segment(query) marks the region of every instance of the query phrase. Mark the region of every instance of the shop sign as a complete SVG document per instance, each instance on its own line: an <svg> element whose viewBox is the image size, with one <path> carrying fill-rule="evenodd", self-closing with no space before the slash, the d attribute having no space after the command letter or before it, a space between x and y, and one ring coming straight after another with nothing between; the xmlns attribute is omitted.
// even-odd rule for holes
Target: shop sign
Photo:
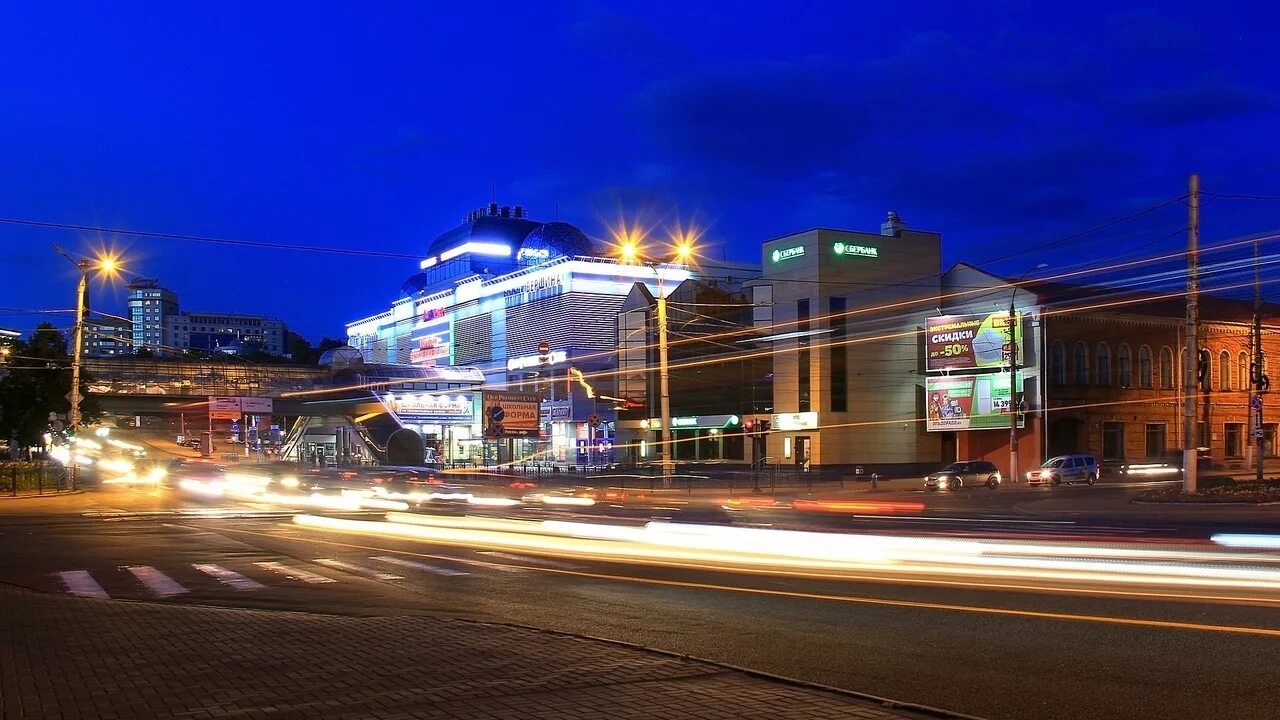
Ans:
<svg viewBox="0 0 1280 720"><path fill-rule="evenodd" d="M550 258L550 248L521 248L517 253L516 259L519 261L527 259L534 260L545 260Z"/></svg>
<svg viewBox="0 0 1280 720"><path fill-rule="evenodd" d="M555 351L544 356L540 355L533 355L510 358L507 363L507 371L513 371L546 365L555 365L567 361L567 351Z"/></svg>
<svg viewBox="0 0 1280 720"><path fill-rule="evenodd" d="M942 431L992 429L1008 429L1010 425L1010 373L995 373L981 375L926 378L926 422L928 431ZM1026 422L1020 413L1019 426ZM1019 393L1022 384L1019 377Z"/></svg>
<svg viewBox="0 0 1280 720"><path fill-rule="evenodd" d="M403 420L419 423L444 423L467 424L474 422L474 409L473 396L470 392L453 395L424 393L420 394L398 394L388 393L382 396L384 404Z"/></svg>
<svg viewBox="0 0 1280 720"><path fill-rule="evenodd" d="M850 257L879 258L878 248L872 246L868 246L837 241L833 245L833 251L837 256Z"/></svg>
<svg viewBox="0 0 1280 720"><path fill-rule="evenodd" d="M737 415L729 414L727 415L688 416L679 416L671 418L672 429L708 428L725 429L741 426L741 418ZM652 418L646 421L642 421L642 426L651 429L659 429L663 426L660 418Z"/></svg>
<svg viewBox="0 0 1280 720"><path fill-rule="evenodd" d="M771 420L771 429L777 431L809 430L818 428L818 412L803 412L801 413L793 413L773 414Z"/></svg>
<svg viewBox="0 0 1280 720"><path fill-rule="evenodd" d="M805 256L805 247L802 245L787 248L775 249L771 254L771 258L772 262L777 263L790 259Z"/></svg>
<svg viewBox="0 0 1280 720"><path fill-rule="evenodd" d="M422 365L448 364L450 356L451 344L451 332L448 327L431 333L415 334L410 338L409 360L411 364Z"/></svg>
<svg viewBox="0 0 1280 720"><path fill-rule="evenodd" d="M540 429L539 422L539 396L535 393L529 393L498 391L484 391L482 417L484 428L484 436L491 439L517 437L537 437Z"/></svg>
<svg viewBox="0 0 1280 720"><path fill-rule="evenodd" d="M1008 366L1011 351L1008 331L1010 315L1006 312L997 312L986 315L930 317L926 321L925 338L926 370L968 369ZM1023 347L1021 323L1014 323L1014 340L1018 348L1017 364L1023 363Z"/></svg>

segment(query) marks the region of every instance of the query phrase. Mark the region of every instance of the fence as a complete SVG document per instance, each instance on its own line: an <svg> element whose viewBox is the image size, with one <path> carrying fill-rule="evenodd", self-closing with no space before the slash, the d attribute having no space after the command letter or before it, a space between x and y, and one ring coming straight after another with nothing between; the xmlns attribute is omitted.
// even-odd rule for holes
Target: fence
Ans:
<svg viewBox="0 0 1280 720"><path fill-rule="evenodd" d="M71 491L77 488L77 479L72 469L56 463L14 461L0 463L0 495L6 494L12 496L35 494L40 495Z"/></svg>

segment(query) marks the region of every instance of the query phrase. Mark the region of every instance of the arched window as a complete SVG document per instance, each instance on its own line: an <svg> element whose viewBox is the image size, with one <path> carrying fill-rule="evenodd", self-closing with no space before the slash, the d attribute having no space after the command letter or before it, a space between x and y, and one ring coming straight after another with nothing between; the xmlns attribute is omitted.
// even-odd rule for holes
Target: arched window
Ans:
<svg viewBox="0 0 1280 720"><path fill-rule="evenodd" d="M1160 381L1162 389L1174 389L1174 363L1173 352L1168 346L1161 348L1160 357Z"/></svg>
<svg viewBox="0 0 1280 720"><path fill-rule="evenodd" d="M1229 351L1224 350L1220 353L1219 362L1219 390L1226 391L1231 390L1231 360Z"/></svg>
<svg viewBox="0 0 1280 720"><path fill-rule="evenodd" d="M1239 388L1243 390L1251 390L1253 380L1250 369L1249 355L1245 352L1241 352L1238 357L1237 366L1237 375Z"/></svg>
<svg viewBox="0 0 1280 720"><path fill-rule="evenodd" d="M1089 381L1089 374L1088 353L1086 345L1082 342L1077 342L1074 347L1073 354L1074 383L1078 385L1087 385Z"/></svg>
<svg viewBox="0 0 1280 720"><path fill-rule="evenodd" d="M1132 387L1132 360L1130 347L1126 344L1121 344L1117 351L1117 369L1119 386L1123 388L1128 388Z"/></svg>
<svg viewBox="0 0 1280 720"><path fill-rule="evenodd" d="M1050 355L1050 377L1055 384L1061 386L1066 384L1067 378L1065 349L1061 342L1055 341L1051 344Z"/></svg>
<svg viewBox="0 0 1280 720"><path fill-rule="evenodd" d="M1151 388L1153 385L1153 376L1152 353L1149 346L1144 345L1140 347L1138 357L1138 371L1140 388Z"/></svg>
<svg viewBox="0 0 1280 720"><path fill-rule="evenodd" d="M1096 384L1100 386L1109 386L1111 383L1111 356L1109 346L1105 343L1099 343L1096 349Z"/></svg>

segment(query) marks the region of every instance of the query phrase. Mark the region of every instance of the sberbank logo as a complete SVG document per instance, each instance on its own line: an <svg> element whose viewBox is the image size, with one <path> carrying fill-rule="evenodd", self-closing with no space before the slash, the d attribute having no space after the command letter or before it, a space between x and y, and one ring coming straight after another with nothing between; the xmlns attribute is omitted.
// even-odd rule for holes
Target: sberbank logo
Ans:
<svg viewBox="0 0 1280 720"><path fill-rule="evenodd" d="M792 247L774 250L771 255L772 262L776 263L790 259L803 256L805 253L805 246L795 246Z"/></svg>
<svg viewBox="0 0 1280 720"><path fill-rule="evenodd" d="M836 255L841 256L853 256L873 258L878 258L878 248L870 246L866 246L846 243L837 241L833 245L833 250Z"/></svg>

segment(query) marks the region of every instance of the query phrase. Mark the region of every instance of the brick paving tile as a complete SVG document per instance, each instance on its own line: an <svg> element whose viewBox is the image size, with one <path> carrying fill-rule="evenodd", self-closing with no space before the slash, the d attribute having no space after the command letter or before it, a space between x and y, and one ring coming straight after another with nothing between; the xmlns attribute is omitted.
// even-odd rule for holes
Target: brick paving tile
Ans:
<svg viewBox="0 0 1280 720"><path fill-rule="evenodd" d="M530 720L601 717L789 720L837 718L892 720L920 717L847 696L767 680L697 662L595 641L518 628L425 617L341 617L149 603L131 603L41 594L0 585L0 720L47 718L230 720L314 718L374 718L380 720L416 720L424 718Z"/></svg>

